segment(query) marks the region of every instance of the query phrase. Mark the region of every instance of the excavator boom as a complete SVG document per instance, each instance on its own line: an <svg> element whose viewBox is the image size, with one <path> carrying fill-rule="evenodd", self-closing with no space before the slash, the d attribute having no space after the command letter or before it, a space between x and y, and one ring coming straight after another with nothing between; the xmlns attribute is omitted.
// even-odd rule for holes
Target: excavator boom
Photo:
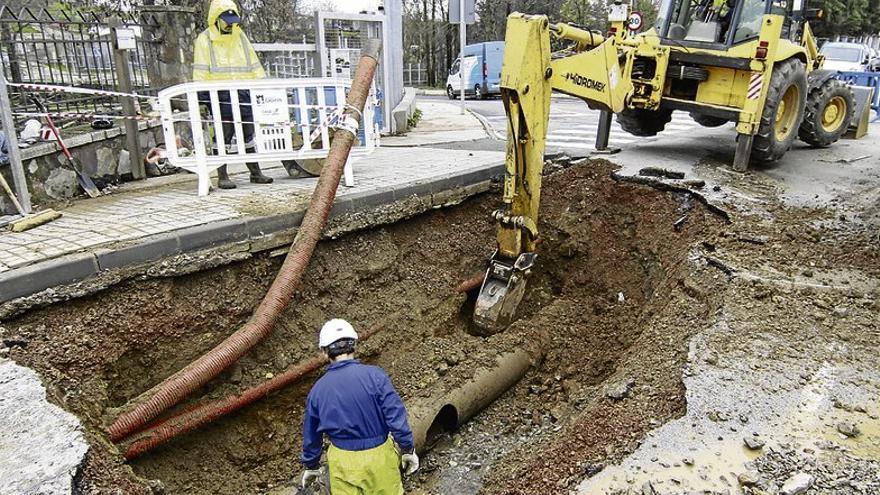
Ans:
<svg viewBox="0 0 880 495"><path fill-rule="evenodd" d="M532 16L516 13L508 18L505 51L501 79L501 94L507 117L508 134L502 208L492 213L497 223L497 249L491 260L475 305L474 322L487 333L495 333L512 323L518 305L524 294L526 283L537 256L538 222L541 182L551 94L554 89L586 100L591 107L605 109L615 112L623 109L625 96L633 87L622 78L615 40L565 25L551 26L546 16ZM551 31L558 37L574 40L583 51L573 56L551 61L550 37Z"/></svg>

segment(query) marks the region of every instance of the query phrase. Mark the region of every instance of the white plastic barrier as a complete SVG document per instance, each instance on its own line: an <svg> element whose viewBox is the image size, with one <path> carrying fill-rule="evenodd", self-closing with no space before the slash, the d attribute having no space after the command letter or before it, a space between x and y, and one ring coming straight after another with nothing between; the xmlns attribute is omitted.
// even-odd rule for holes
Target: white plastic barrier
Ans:
<svg viewBox="0 0 880 495"><path fill-rule="evenodd" d="M329 152L331 130L344 109L351 81L346 79L320 78L270 79L246 81L222 81L185 83L165 89L158 94L163 131L167 150L167 158L172 164L198 174L198 196L208 195L210 172L225 164L239 164L251 162L325 158ZM376 99L372 91L363 112L356 141L345 167L345 185L353 186L352 161L379 147L379 128L375 122ZM185 125L192 135L193 150L189 151L179 147L175 125ZM247 124L253 124L253 142L247 144L243 138ZM210 114L203 118L199 108L200 101L210 109ZM188 118L173 111L173 101L176 108L187 108ZM225 105L228 118L231 109L231 119L223 120L221 105ZM233 130L233 139L227 140L224 134L224 123L227 131ZM240 100L240 91L248 91L249 101ZM242 113L252 115L243 121Z"/></svg>

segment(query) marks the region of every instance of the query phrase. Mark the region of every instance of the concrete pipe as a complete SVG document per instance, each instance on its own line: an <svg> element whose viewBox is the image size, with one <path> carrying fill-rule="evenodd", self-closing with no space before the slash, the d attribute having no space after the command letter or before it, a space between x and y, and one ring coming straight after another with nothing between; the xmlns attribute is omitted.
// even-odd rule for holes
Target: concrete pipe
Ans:
<svg viewBox="0 0 880 495"><path fill-rule="evenodd" d="M478 370L470 380L451 390L440 384L437 391L431 397L409 401L407 405L410 423L414 436L415 447L418 452L423 452L429 448L428 442L430 438L445 431L453 431L489 405L498 397L518 382L532 366L540 362L546 353L543 339L536 338L526 347L502 354L491 364Z"/></svg>

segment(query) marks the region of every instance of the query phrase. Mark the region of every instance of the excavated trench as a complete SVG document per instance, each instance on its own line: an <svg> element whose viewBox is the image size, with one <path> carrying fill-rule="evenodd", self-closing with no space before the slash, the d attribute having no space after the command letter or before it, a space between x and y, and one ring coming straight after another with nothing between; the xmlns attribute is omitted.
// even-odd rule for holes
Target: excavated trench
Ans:
<svg viewBox="0 0 880 495"><path fill-rule="evenodd" d="M361 359L385 367L407 404L423 404L457 394L502 359L527 348L534 363L522 379L462 426L454 404L438 404L421 472L407 483L408 493L560 493L637 446L647 430L684 412L681 369L686 359L688 337L708 323L717 304L713 295L724 274L694 262L694 252L720 229L722 222L687 193L670 193L612 180L610 163L594 162L558 171L545 179L540 260L521 307L522 318L503 333L490 337L473 336L468 318L473 295L457 294L453 288L483 267L494 245L494 227L487 218L499 201L497 191L405 221L320 243L293 302L272 335L177 410L190 407L200 398L219 399L253 386L314 355L317 330L326 318L345 317L362 329L383 322L385 327L361 347ZM217 344L249 317L280 265L278 258L258 258L182 277L128 281L93 296L33 311L3 325L22 344L11 349L11 358L38 371L49 387L51 398L83 420L92 446L78 489L84 493L291 493L287 487L297 474L304 398L318 373L247 408L180 437L126 464L104 432L113 411ZM466 393L478 397L486 391L477 387Z"/></svg>

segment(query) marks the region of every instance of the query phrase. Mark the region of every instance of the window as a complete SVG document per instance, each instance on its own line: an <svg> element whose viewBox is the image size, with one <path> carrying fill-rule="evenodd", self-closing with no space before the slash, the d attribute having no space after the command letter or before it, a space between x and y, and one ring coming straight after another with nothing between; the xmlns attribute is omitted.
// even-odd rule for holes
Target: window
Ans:
<svg viewBox="0 0 880 495"><path fill-rule="evenodd" d="M734 44L752 39L757 38L761 28L761 22L764 14L765 4L763 0L744 0L742 10L739 21L734 34Z"/></svg>
<svg viewBox="0 0 880 495"><path fill-rule="evenodd" d="M451 75L455 75L459 73L460 69L460 59L456 59L453 64L449 71L450 76Z"/></svg>
<svg viewBox="0 0 880 495"><path fill-rule="evenodd" d="M855 47L832 46L824 45L821 52L827 59L858 63L862 62L862 54L860 49Z"/></svg>
<svg viewBox="0 0 880 495"><path fill-rule="evenodd" d="M660 7L660 15L663 23L669 17L669 26L666 33L666 37L673 40L690 41L705 43L722 43L726 41L728 29L731 22L736 4L735 0L668 0Z"/></svg>

